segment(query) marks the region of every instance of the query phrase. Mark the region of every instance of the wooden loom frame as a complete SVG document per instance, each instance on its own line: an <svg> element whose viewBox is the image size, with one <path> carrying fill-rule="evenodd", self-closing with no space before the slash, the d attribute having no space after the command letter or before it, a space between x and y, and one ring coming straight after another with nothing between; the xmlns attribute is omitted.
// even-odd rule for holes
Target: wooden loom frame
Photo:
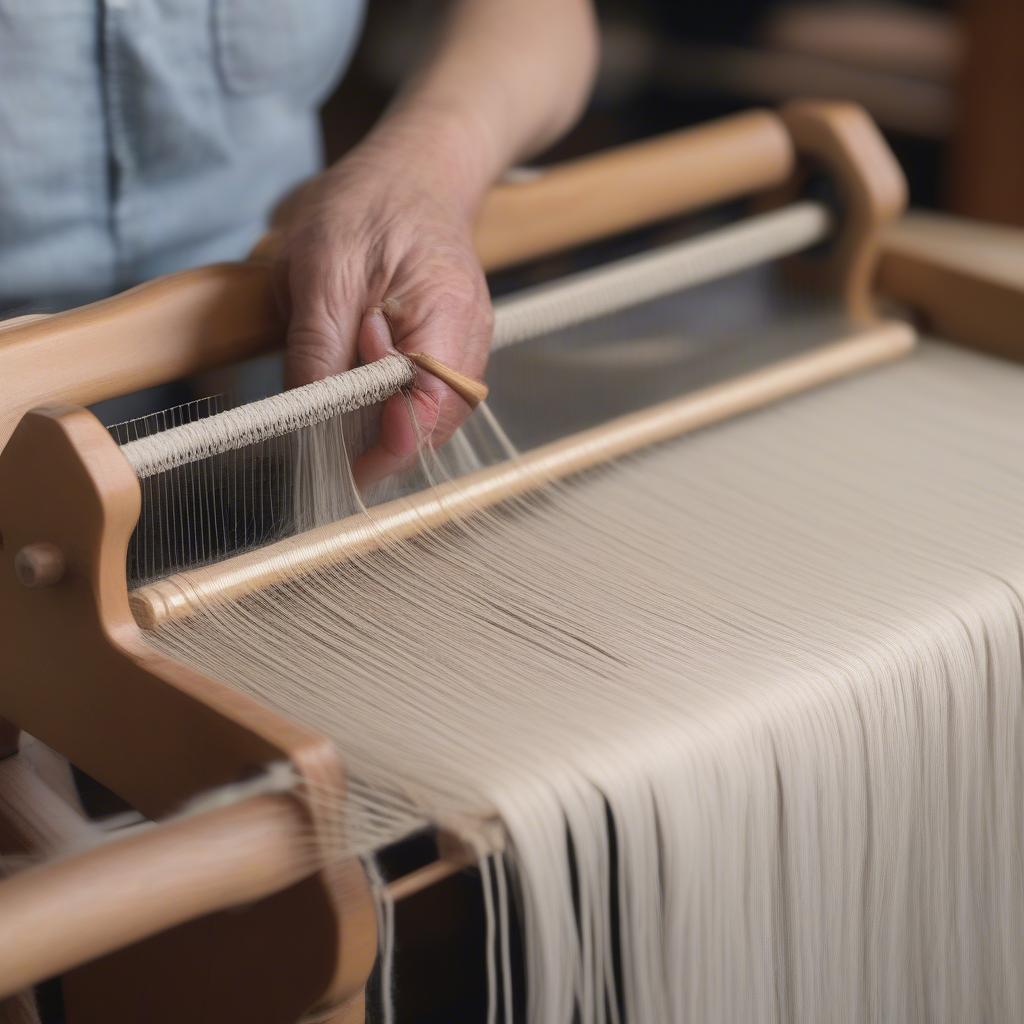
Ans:
<svg viewBox="0 0 1024 1024"><path fill-rule="evenodd" d="M16 389L0 409L0 607L6 668L0 682L0 714L54 748L149 817L158 819L205 792L248 777L267 763L286 761L309 791L343 788L343 765L330 742L221 684L158 655L143 643L129 607L124 574L125 550L139 513L139 483L99 421L80 408L32 409L45 402L93 402L251 355L280 343L282 328L271 298L269 266L252 262L187 271L80 310L0 328L0 380ZM22 941L0 941L0 978L10 991L64 970L71 1021L130 1019L109 1008L110 991L119 989L124 1006L146 1005L150 1021L185 1019L172 987L159 981L167 964L204 957L220 977L234 981L230 1004L208 987L201 992L202 1020L287 1021L311 1007L336 1024L363 1019L363 987L376 953L375 924L366 881L357 863L310 870L309 848L330 835L332 822L321 817L316 803L280 793L209 810L0 883L0 918ZM495 188L482 213L476 242L486 267L492 269L721 201L773 189L792 192L802 173L797 154L838 178L845 214L837 241L818 267L857 315L867 318L881 229L904 205L903 179L870 121L856 107L797 103L781 113L754 112L554 169L531 182ZM786 383L765 370L707 404L692 425L715 421L906 351L907 342L873 333L846 343L841 359L801 357ZM192 852L245 835L258 847L206 866L199 887ZM144 885L147 878L165 883L158 897L135 907L115 895L120 886ZM396 896L442 876L451 867L442 861L395 885ZM0 753L16 751L17 731L0 721ZM131 1003L149 985L162 999Z"/></svg>

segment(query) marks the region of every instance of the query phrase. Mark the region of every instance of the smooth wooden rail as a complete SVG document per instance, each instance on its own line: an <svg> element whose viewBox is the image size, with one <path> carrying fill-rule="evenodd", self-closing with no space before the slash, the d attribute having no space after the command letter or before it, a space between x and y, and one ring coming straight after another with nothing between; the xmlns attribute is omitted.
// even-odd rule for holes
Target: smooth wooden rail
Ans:
<svg viewBox="0 0 1024 1024"><path fill-rule="evenodd" d="M795 170L795 152L790 134L779 116L769 111L752 111L621 147L538 172L535 177L494 188L485 200L476 231L476 246L484 266L493 270L675 216L688 211L770 189L783 184Z"/></svg>
<svg viewBox="0 0 1024 1024"><path fill-rule="evenodd" d="M547 444L508 462L489 467L408 498L379 505L365 515L357 515L200 569L177 574L134 590L128 600L139 625L148 630L192 614L213 603L235 599L309 571L355 557L388 543L398 542L559 479L654 444L764 406L772 402L906 354L914 344L914 331L907 325L891 321L776 364Z"/></svg>
<svg viewBox="0 0 1024 1024"><path fill-rule="evenodd" d="M26 870L0 882L0 998L15 993L39 979L57 975L81 963L188 920L216 911L248 903L282 890L318 869L309 821L296 798L284 794L253 797L230 806L154 826L57 861Z"/></svg>
<svg viewBox="0 0 1024 1024"><path fill-rule="evenodd" d="M185 271L146 283L119 295L50 317L40 317L0 332L0 450L4 447L21 417L32 408L55 403L86 405L245 359L271 349L282 340L282 323L272 294L270 268L264 264L217 264Z"/></svg>
<svg viewBox="0 0 1024 1024"><path fill-rule="evenodd" d="M100 839L97 828L66 804L35 773L23 757L12 757L0 765L7 828L0 836L5 848L28 851L42 862L5 878L0 872L0 1002L40 978L54 976L118 948L204 914L249 903L280 891L324 866L307 814L295 796L284 793L247 797L229 805L158 824L134 826L117 835ZM472 865L472 857L457 843L436 860L388 884L389 898L397 903Z"/></svg>

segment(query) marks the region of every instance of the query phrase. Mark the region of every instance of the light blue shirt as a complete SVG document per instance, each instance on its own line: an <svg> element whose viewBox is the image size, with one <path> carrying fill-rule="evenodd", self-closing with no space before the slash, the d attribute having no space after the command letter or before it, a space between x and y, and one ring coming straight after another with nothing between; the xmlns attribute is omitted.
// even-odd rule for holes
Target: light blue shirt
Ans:
<svg viewBox="0 0 1024 1024"><path fill-rule="evenodd" d="M91 300L179 268L243 256L263 230L270 209L283 194L322 165L317 109L350 56L361 24L364 0L0 0L0 315L64 308Z"/></svg>

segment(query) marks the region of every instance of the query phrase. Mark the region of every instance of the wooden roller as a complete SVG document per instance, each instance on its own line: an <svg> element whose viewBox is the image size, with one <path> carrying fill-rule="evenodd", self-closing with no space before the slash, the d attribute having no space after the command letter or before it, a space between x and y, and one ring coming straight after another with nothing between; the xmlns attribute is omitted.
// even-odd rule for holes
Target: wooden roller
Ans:
<svg viewBox="0 0 1024 1024"><path fill-rule="evenodd" d="M537 172L523 180L492 189L484 204L476 233L476 247L486 269L507 266L714 204L760 192L785 183L795 168L795 152L791 134L777 114L758 110L655 138Z"/></svg>

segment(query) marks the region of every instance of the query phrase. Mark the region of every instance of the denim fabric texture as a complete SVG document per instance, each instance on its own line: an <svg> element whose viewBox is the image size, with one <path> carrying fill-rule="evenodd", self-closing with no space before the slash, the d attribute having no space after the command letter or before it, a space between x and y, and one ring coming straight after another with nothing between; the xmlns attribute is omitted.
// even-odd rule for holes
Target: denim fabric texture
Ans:
<svg viewBox="0 0 1024 1024"><path fill-rule="evenodd" d="M0 0L0 316L65 308L108 295L152 277L189 266L242 257L258 237L276 200L322 165L317 109L349 59L361 25L364 0Z"/></svg>

